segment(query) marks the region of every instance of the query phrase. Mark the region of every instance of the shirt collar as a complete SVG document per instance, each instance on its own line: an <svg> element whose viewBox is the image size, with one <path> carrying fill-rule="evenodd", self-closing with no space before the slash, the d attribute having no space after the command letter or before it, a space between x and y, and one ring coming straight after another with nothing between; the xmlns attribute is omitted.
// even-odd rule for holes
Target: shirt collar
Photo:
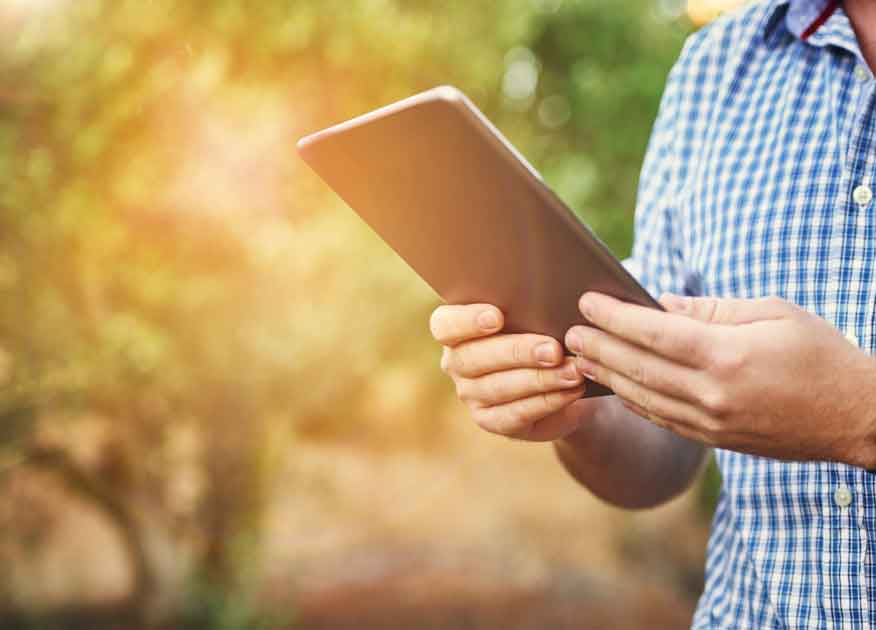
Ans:
<svg viewBox="0 0 876 630"><path fill-rule="evenodd" d="M839 5L839 0L773 0L772 5L768 10L761 28L763 37L767 39L778 29L783 26L790 33L799 39L806 40L814 34L833 14Z"/></svg>

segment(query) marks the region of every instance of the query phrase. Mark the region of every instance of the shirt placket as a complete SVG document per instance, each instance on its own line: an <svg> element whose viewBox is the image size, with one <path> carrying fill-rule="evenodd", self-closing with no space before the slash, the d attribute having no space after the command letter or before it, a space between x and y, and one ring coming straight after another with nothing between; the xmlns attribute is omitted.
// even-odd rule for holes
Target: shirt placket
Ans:
<svg viewBox="0 0 876 630"><path fill-rule="evenodd" d="M837 123L837 141L843 149L843 166L829 244L828 270L824 313L845 335L850 343L872 352L874 311L873 278L868 272L874 249L872 230L874 215L874 118L874 82L871 72L861 63L859 51L854 50L843 65L845 72L834 74L835 87L852 80L846 93L850 101L848 124ZM869 510L873 509L871 494L874 480L858 469L834 464L825 464L822 471L827 484L823 495L824 520L822 556L822 576L824 585L823 604L840 627L870 628L875 620L871 619L869 582L876 561L867 550L874 545L868 540ZM842 611L856 611L850 618ZM830 104L839 112L840 103Z"/></svg>
<svg viewBox="0 0 876 630"><path fill-rule="evenodd" d="M856 109L852 121L844 175L847 180L843 188L846 198L838 215L847 222L846 230L849 235L842 254L847 263L847 278L841 278L845 289L850 321L845 324L846 337L867 352L873 353L873 321L876 314L876 302L873 289L874 285L871 269L874 256L874 216L876 181L876 152L876 84L870 72L862 62L857 61L853 72Z"/></svg>
<svg viewBox="0 0 876 630"><path fill-rule="evenodd" d="M855 237L852 241L850 256L854 288L848 297L863 315L858 322L849 322L858 330L850 330L847 337L869 353L873 354L873 333L876 314L876 299L873 274L868 272L876 255L874 227L876 220L876 200L873 195L876 188L876 80L860 60L853 71L859 92L858 104L859 108L854 120L849 157L851 198L850 209L856 223ZM863 627L869 628L876 624L876 610L871 610L871 597L874 593L873 577L876 573L876 557L874 553L874 482L876 475L854 468L859 491L856 502L862 559L860 570L861 595L860 600L864 620Z"/></svg>
<svg viewBox="0 0 876 630"><path fill-rule="evenodd" d="M843 166L834 204L828 248L827 273L825 279L823 313L826 319L842 330L849 340L857 344L860 340L853 323L849 324L849 304L845 301L848 276L847 263L850 254L847 236L857 226L853 221L856 216L851 206L852 192L861 185L858 160L862 117L864 110L862 99L864 80L858 60L861 56L849 20L840 8L832 14L825 24L808 39L809 45L826 50L832 50L835 54L829 56L829 90L823 97L830 99L829 107L833 110L833 132ZM846 107L847 100L852 103ZM868 78L870 73L865 69Z"/></svg>
<svg viewBox="0 0 876 630"><path fill-rule="evenodd" d="M838 293L835 298L838 303L846 305L838 322L849 341L871 353L874 310L873 279L868 262L874 257L873 229L874 217L874 138L876 107L873 76L857 55L852 70L851 96L854 107L849 130L841 196L833 232L840 239L838 256L831 255L839 262L831 275L831 282L836 284ZM872 623L870 607L871 577L875 567L868 527L872 519L868 516L872 509L871 480L858 468L844 467L837 474L843 479L835 492L834 502L841 513L845 511L842 526L848 529L848 536L842 535L843 562L839 568L850 580L848 598L860 605L861 619L852 619L856 627L871 628ZM849 507L844 508L839 504L846 501Z"/></svg>

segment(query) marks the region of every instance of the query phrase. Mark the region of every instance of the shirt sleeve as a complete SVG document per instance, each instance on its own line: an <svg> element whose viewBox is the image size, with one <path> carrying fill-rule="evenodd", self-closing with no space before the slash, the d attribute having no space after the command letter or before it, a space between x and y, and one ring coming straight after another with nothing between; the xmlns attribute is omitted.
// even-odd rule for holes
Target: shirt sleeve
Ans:
<svg viewBox="0 0 876 630"><path fill-rule="evenodd" d="M685 52L669 75L648 146L639 181L635 214L635 232L632 256L624 261L624 265L655 299L666 292L682 295L697 295L699 290L695 277L686 270L683 257L682 228L678 208L687 168L682 159L679 143L684 132L681 128L684 114L681 100L684 96Z"/></svg>

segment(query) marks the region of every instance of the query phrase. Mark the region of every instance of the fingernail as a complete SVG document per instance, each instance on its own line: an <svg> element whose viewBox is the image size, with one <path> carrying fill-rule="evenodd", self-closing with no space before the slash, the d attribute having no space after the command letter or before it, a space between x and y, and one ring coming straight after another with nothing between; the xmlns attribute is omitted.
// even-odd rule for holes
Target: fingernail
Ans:
<svg viewBox="0 0 876 630"><path fill-rule="evenodd" d="M581 298L579 306L582 314L588 320L592 314L592 305L589 299L586 295Z"/></svg>
<svg viewBox="0 0 876 630"><path fill-rule="evenodd" d="M580 354L582 351L582 346L580 338L577 334L571 334L568 339L567 346L570 351L576 354Z"/></svg>
<svg viewBox="0 0 876 630"><path fill-rule="evenodd" d="M486 330L492 330L498 327L499 322L497 316L493 311L487 310L478 315L477 322L481 329Z"/></svg>
<svg viewBox="0 0 876 630"><path fill-rule="evenodd" d="M592 378L593 374L593 363L587 359L582 357L576 357L575 362L576 369L582 374L586 377Z"/></svg>
<svg viewBox="0 0 876 630"><path fill-rule="evenodd" d="M581 375L578 370L574 363L570 363L562 372L562 378L566 381L570 383L579 383L581 379Z"/></svg>
<svg viewBox="0 0 876 630"><path fill-rule="evenodd" d="M536 347L534 353L536 360L545 365L551 365L558 359L555 345L549 342L545 342Z"/></svg>

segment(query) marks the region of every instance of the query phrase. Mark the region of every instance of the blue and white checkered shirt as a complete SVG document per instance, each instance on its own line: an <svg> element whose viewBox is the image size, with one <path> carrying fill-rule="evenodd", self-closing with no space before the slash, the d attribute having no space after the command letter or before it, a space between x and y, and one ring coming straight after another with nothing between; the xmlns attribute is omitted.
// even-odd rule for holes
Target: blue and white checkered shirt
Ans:
<svg viewBox="0 0 876 630"><path fill-rule="evenodd" d="M876 350L876 95L876 83L865 62L849 19L837 2L809 0L765 0L728 15L690 37L670 76L642 172L636 219L636 240L629 266L651 292L750 298L779 295L830 321L868 352ZM692 625L696 628L876 628L876 475L847 465L821 462L791 464L718 449L716 457L724 479L708 550L705 589Z"/></svg>

